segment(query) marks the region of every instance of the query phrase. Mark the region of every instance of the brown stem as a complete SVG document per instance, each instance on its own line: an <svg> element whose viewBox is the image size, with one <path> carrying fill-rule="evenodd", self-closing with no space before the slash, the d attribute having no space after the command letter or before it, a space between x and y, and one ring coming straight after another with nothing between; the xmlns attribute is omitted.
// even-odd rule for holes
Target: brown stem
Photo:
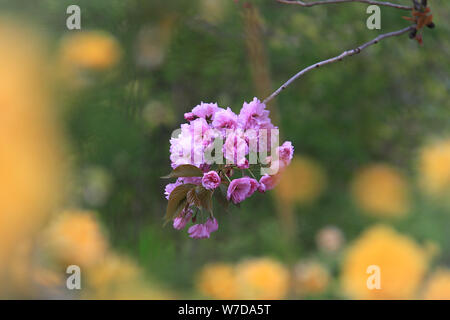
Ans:
<svg viewBox="0 0 450 320"><path fill-rule="evenodd" d="M318 5L336 4L343 3L356 2L369 4L383 6L391 7L404 10L412 10L412 7L388 2L381 1L367 0L327 0L319 1L307 2L296 0L275 0L278 2L286 4L292 4L299 5L305 7L310 7Z"/></svg>
<svg viewBox="0 0 450 320"><path fill-rule="evenodd" d="M369 46L373 45L386 38L397 36L404 34L412 30L417 26L413 25L400 30L380 35L368 42L363 44L356 48L351 50L345 51L339 55L329 59L322 61L316 63L300 71L292 77L262 102L267 103L275 97L282 91L288 87L294 81L302 76L306 73L312 70L320 67L324 65L336 62L341 61L346 57L355 55L359 53Z"/></svg>

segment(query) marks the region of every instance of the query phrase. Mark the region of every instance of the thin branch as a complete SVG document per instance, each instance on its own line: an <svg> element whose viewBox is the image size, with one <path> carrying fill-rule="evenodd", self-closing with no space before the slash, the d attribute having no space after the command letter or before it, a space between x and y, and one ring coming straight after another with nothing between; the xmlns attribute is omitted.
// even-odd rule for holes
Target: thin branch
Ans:
<svg viewBox="0 0 450 320"><path fill-rule="evenodd" d="M278 2L286 4L292 4L299 5L305 7L310 7L318 5L336 4L343 3L354 2L365 3L375 5L391 7L404 10L412 10L412 7L388 2L381 1L367 0L327 0L321 1L307 2L296 0L275 0Z"/></svg>
<svg viewBox="0 0 450 320"><path fill-rule="evenodd" d="M336 62L341 61L346 57L355 55L359 53L371 45L376 44L380 41L386 38L397 36L399 36L415 29L415 25L410 26L400 30L380 35L368 42L363 44L356 48L351 50L345 51L341 54L335 57L314 64L300 71L292 77L287 81L279 88L263 101L265 104L271 100L275 97L282 91L288 87L294 81L302 76L306 73L312 70L320 67L324 65Z"/></svg>

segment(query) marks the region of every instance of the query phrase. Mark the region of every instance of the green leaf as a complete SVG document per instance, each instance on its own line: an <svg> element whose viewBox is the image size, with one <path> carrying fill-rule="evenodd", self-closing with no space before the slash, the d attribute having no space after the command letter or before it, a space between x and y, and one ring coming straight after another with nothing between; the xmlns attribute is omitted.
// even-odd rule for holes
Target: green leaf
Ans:
<svg viewBox="0 0 450 320"><path fill-rule="evenodd" d="M174 204L172 206L168 205L166 212L166 214L164 224L165 225L179 215L182 210L188 205L186 198L185 198L181 200L181 201Z"/></svg>
<svg viewBox="0 0 450 320"><path fill-rule="evenodd" d="M188 191L187 196L187 200L190 205L193 205L206 210L211 213L212 211L212 197L213 191L205 189L203 186L196 186L196 187Z"/></svg>
<svg viewBox="0 0 450 320"><path fill-rule="evenodd" d="M201 177L203 176L203 172L197 167L193 165L187 164L183 165L181 165L175 168L171 173L167 175L162 177L163 178L170 178L189 177Z"/></svg>
<svg viewBox="0 0 450 320"><path fill-rule="evenodd" d="M165 219L165 223L175 218L188 203L186 197L188 192L196 186L192 184L183 184L178 186L170 193L169 200L166 211Z"/></svg>
<svg viewBox="0 0 450 320"><path fill-rule="evenodd" d="M197 193L197 188L192 188L187 194L187 200L189 204L195 206L200 207L201 205L201 203Z"/></svg>

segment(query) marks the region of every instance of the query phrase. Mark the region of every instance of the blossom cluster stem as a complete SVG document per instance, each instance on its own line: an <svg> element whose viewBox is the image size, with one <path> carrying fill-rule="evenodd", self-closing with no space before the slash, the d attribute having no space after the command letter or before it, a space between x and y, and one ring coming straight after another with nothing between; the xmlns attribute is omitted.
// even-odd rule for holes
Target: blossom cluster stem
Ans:
<svg viewBox="0 0 450 320"><path fill-rule="evenodd" d="M256 179L255 175L253 173L250 169L247 169L253 178Z"/></svg>

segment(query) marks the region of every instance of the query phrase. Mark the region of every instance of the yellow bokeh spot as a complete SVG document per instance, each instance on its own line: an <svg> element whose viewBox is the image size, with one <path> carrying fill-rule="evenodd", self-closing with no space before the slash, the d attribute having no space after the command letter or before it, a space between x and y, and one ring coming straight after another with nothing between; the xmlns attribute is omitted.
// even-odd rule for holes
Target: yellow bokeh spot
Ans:
<svg viewBox="0 0 450 320"><path fill-rule="evenodd" d="M216 299L236 299L237 297L236 279L233 266L228 264L222 263L213 263L204 266L200 272L197 280L197 284L198 290L204 295Z"/></svg>
<svg viewBox="0 0 450 320"><path fill-rule="evenodd" d="M269 258L260 258L258 259L250 259L242 262L236 266L236 273L239 299L262 299L275 300L285 298L288 292L289 282L289 273L283 265L276 261Z"/></svg>
<svg viewBox="0 0 450 320"><path fill-rule="evenodd" d="M438 269L435 273L431 275L430 279L429 279L425 288L423 298L430 300L450 300L450 270L446 269Z"/></svg>
<svg viewBox="0 0 450 320"><path fill-rule="evenodd" d="M22 25L0 17L0 180L0 262L0 279L8 257L20 241L31 238L43 224L48 214L54 209L64 192L62 185L63 175L63 155L61 143L61 133L58 127L53 104L51 85L52 79L43 42L39 35Z"/></svg>
<svg viewBox="0 0 450 320"><path fill-rule="evenodd" d="M450 195L450 139L440 141L425 147L420 154L419 165L419 169L422 186L426 192L432 195L441 195L446 194Z"/></svg>
<svg viewBox="0 0 450 320"><path fill-rule="evenodd" d="M107 242L103 235L100 226L93 213L88 211L71 210L67 210L55 219L49 227L45 235L45 241L52 255L61 263L67 265L75 264L81 266L92 266L102 259L105 254L107 247Z"/></svg>
<svg viewBox="0 0 450 320"><path fill-rule="evenodd" d="M419 285L420 284L428 266L428 254L410 238L400 234L391 228L386 226L375 226L364 232L349 248L343 261L341 275L341 280L344 292L352 298L359 299L406 299L413 298ZM369 289L367 283L368 278L373 274L367 272L367 268L373 265L379 267L380 275L380 289L373 288Z"/></svg>
<svg viewBox="0 0 450 320"><path fill-rule="evenodd" d="M148 299L171 299L172 297L170 293L153 283L150 286L143 275L142 271L135 262L127 257L113 253L108 253L99 263L87 269L86 289L83 293L83 298L90 299L104 299L127 300L131 299L135 300Z"/></svg>
<svg viewBox="0 0 450 320"><path fill-rule="evenodd" d="M317 246L320 250L329 253L335 253L339 251L342 247L345 241L343 233L338 227L329 225L331 226L326 226L319 230L315 238Z"/></svg>
<svg viewBox="0 0 450 320"><path fill-rule="evenodd" d="M355 203L365 212L374 216L383 217L396 217L403 216L409 211L409 193L406 180L400 172L391 166L383 164L375 164L364 168L357 173L352 183L352 193Z"/></svg>
<svg viewBox="0 0 450 320"><path fill-rule="evenodd" d="M311 295L323 293L327 288L330 281L330 276L328 271L322 264L313 261L310 261L297 264L294 269L294 288L297 294L302 295Z"/></svg>
<svg viewBox="0 0 450 320"><path fill-rule="evenodd" d="M113 36L103 31L83 31L79 32L71 33L64 38L61 45L61 59L63 66L70 67L76 67L101 71L113 67L119 61L121 54L120 46Z"/></svg>
<svg viewBox="0 0 450 320"><path fill-rule="evenodd" d="M128 258L114 254L108 254L104 259L88 270L88 282L90 287L99 292L112 290L116 285L123 283L135 282L140 276L140 270L136 264Z"/></svg>
<svg viewBox="0 0 450 320"><path fill-rule="evenodd" d="M275 189L276 195L280 201L289 204L303 204L312 202L318 198L326 185L326 180L325 175L321 167L311 160L305 157L295 156L289 166L282 172L280 181L278 185Z"/></svg>

